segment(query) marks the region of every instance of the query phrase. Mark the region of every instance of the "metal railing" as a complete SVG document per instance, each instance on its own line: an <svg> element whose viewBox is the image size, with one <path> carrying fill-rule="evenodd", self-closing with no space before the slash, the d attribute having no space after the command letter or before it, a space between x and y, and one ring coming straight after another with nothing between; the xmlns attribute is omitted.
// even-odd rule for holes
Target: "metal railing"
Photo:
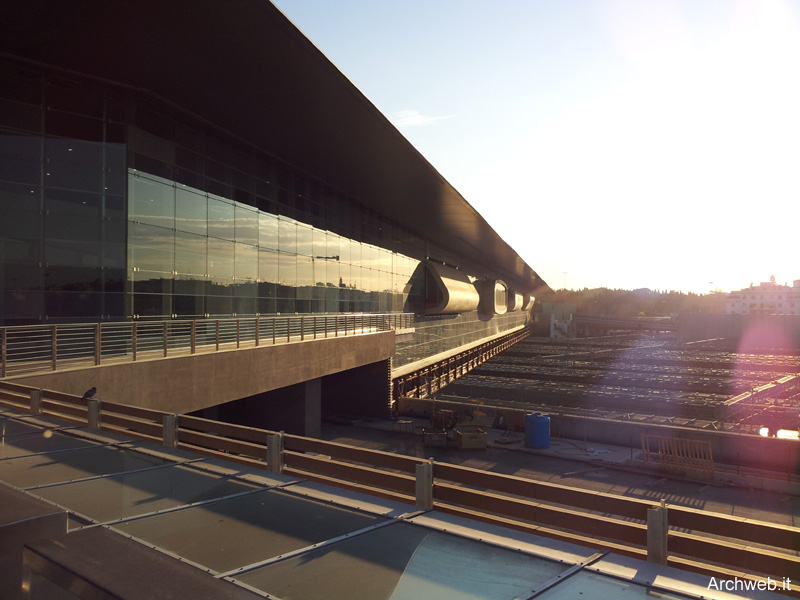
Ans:
<svg viewBox="0 0 800 600"><path fill-rule="evenodd" d="M303 315L194 320L142 321L0 327L0 377L47 372L73 368L178 356L301 341L347 336L410 328L413 322L413 313L359 314Z"/></svg>
<svg viewBox="0 0 800 600"><path fill-rule="evenodd" d="M0 406L52 417L92 429L104 430L206 455L361 492L556 539L670 565L718 577L722 575L764 579L744 573L759 573L776 578L800 579L800 528L673 504L657 506L652 501L493 472L473 468L240 425L97 400L84 401L77 396L0 381ZM651 511L661 509L657 519L650 519ZM791 591L796 597L799 591L793 586Z"/></svg>

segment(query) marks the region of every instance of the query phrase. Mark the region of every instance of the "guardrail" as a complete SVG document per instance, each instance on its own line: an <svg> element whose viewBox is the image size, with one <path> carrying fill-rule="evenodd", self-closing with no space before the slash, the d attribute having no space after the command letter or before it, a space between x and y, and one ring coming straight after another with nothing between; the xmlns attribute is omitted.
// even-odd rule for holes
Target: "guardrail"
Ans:
<svg viewBox="0 0 800 600"><path fill-rule="evenodd" d="M784 577L800 579L800 528L704 511L676 505L657 505L653 502L513 476L250 427L96 400L83 401L79 397L0 381L0 404L142 439L324 483L355 490L566 541L701 572L718 577L759 573L779 581Z"/></svg>
<svg viewBox="0 0 800 600"><path fill-rule="evenodd" d="M0 327L0 378L72 368L220 351L230 349L352 335L412 327L413 315L408 313L375 314L300 315L221 319L146 321Z"/></svg>

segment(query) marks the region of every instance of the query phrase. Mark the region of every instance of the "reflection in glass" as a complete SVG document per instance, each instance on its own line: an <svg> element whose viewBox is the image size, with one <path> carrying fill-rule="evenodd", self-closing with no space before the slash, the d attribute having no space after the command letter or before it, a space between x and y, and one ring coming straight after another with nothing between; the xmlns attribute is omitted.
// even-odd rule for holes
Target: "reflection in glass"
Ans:
<svg viewBox="0 0 800 600"><path fill-rule="evenodd" d="M277 217L268 213L260 212L258 216L259 218L259 248L268 248L278 250L279 248L278 221Z"/></svg>
<svg viewBox="0 0 800 600"><path fill-rule="evenodd" d="M234 242L230 241L221 240L209 237L207 243L208 252L207 265L209 277L214 278L219 281L232 282L234 275Z"/></svg>
<svg viewBox="0 0 800 600"><path fill-rule="evenodd" d="M279 240L280 248L283 252L294 253L297 251L297 228L296 221L284 217L280 217L279 222Z"/></svg>
<svg viewBox="0 0 800 600"><path fill-rule="evenodd" d="M173 231L159 227L131 222L128 228L128 267L142 270L166 272L171 273L174 269L174 235Z"/></svg>
<svg viewBox="0 0 800 600"><path fill-rule="evenodd" d="M129 195L129 211L131 219L139 222L162 227L172 229L175 223L175 188L160 181L135 174L130 178Z"/></svg>
<svg viewBox="0 0 800 600"><path fill-rule="evenodd" d="M313 256L313 238L314 232L312 228L299 224L298 223L296 231L297 237L296 253L305 256ZM284 246L281 247L285 251L290 252L292 251Z"/></svg>
<svg viewBox="0 0 800 600"><path fill-rule="evenodd" d="M206 272L206 258L207 252L206 248L207 238L203 236L179 231L175 231L175 271L179 274L188 274L203 277Z"/></svg>
<svg viewBox="0 0 800 600"><path fill-rule="evenodd" d="M297 276L296 267L297 259L296 255L291 254L279 253L279 282L285 286L297 287Z"/></svg>
<svg viewBox="0 0 800 600"><path fill-rule="evenodd" d="M98 142L87 142L69 139L45 138L45 174L44 181L46 186L91 191L98 193L102 192L103 144Z"/></svg>
<svg viewBox="0 0 800 600"><path fill-rule="evenodd" d="M258 244L259 239L259 225L258 214L256 210L246 206L236 203L235 206L235 238L238 243L248 244L254 246Z"/></svg>
<svg viewBox="0 0 800 600"><path fill-rule="evenodd" d="M230 202L218 196L209 195L208 200L208 236L233 241L235 238L235 224L234 205Z"/></svg>
<svg viewBox="0 0 800 600"><path fill-rule="evenodd" d="M269 250L260 249L258 253L258 278L260 282L271 282L275 283L279 281L279 253Z"/></svg>
<svg viewBox="0 0 800 600"><path fill-rule="evenodd" d="M178 186L176 190L176 214L175 225L176 229L205 236L207 233L207 221L208 213L206 196L187 189L183 186Z"/></svg>
<svg viewBox="0 0 800 600"><path fill-rule="evenodd" d="M256 246L236 243L234 251L235 253L235 263L234 274L237 281L246 280L255 281L258 277L259 272L258 257L258 250Z"/></svg>

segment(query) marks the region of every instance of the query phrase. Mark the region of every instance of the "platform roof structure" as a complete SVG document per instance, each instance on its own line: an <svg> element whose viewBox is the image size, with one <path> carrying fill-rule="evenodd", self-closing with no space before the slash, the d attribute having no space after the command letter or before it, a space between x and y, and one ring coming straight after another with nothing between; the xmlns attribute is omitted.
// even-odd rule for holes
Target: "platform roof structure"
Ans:
<svg viewBox="0 0 800 600"><path fill-rule="evenodd" d="M192 598L363 598L394 600L418 598L491 599L587 597L598 598L726 598L727 594L707 589L708 577L392 501L143 442L0 407L0 534L5 534L0 561L24 546L26 581L32 598L50 597L57 585L71 590L76 597L95 597L97 590L123 598L160 598L180 590L193 590ZM59 510L63 516L60 535L53 536L52 519ZM8 571L0 576L0 591L14 588ZM41 525L51 523L50 535Z"/></svg>
<svg viewBox="0 0 800 600"><path fill-rule="evenodd" d="M14 1L0 5L0 52L53 67L121 83L154 94L321 179L424 238L436 240L466 265L476 265L531 295L545 283L389 121L276 7L266 0L190 0L119 2L100 0L55 3L44 0Z"/></svg>

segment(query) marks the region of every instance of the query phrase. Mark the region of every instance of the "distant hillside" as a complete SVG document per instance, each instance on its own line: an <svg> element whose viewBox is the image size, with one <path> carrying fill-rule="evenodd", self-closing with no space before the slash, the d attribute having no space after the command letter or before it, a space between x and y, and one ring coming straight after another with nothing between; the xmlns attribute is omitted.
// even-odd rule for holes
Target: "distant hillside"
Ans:
<svg viewBox="0 0 800 600"><path fill-rule="evenodd" d="M654 291L647 288L635 290L614 290L606 288L586 289L580 290L559 290L537 297L537 302L571 303L577 305L577 314L585 316L626 317L635 316L664 317L679 313L725 313L725 294L721 293L704 295L671 291L665 292Z"/></svg>

